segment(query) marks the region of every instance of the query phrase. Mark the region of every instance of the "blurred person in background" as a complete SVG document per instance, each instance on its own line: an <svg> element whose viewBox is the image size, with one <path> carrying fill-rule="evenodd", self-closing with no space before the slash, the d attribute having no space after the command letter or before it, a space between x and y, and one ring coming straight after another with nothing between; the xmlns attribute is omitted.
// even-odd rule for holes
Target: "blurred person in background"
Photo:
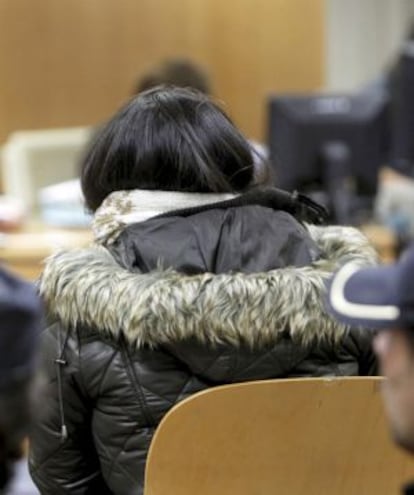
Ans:
<svg viewBox="0 0 414 495"><path fill-rule="evenodd" d="M219 106L204 94L186 89L162 87L143 92L120 109L98 133L83 162L81 180L86 203L94 215L93 226L95 246L59 253L47 261L39 286L51 324L43 333L42 353L49 397L36 420L31 439L30 465L32 475L42 494L142 494L146 459L152 436L162 418L173 405L197 392L222 384L272 378L373 374L377 371L369 333L338 324L324 311L324 279L347 258L373 264L376 255L363 234L352 228L318 226L324 211L309 199L272 188L258 187L250 145Z"/></svg>
<svg viewBox="0 0 414 495"><path fill-rule="evenodd" d="M375 206L376 219L382 224L390 228L395 234L399 243L399 249L406 247L414 238L414 157L400 156L401 150L400 136L402 132L403 142L414 132L413 124L414 119L405 117L405 108L410 109L414 100L414 84L409 91L410 83L402 78L402 72L407 77L407 69L402 67L402 54L407 51L414 60L414 23L412 21L405 38L398 52L379 76L362 88L363 93L380 92L389 98L390 114L390 120L388 140L389 152L389 161L380 173L379 186ZM407 145L403 144L403 154L412 154L412 145L407 150ZM411 81L414 75L410 75Z"/></svg>
<svg viewBox="0 0 414 495"><path fill-rule="evenodd" d="M374 341L374 348L379 360L381 371L387 379L382 385L383 398L393 437L396 443L410 453L414 455L414 245L412 245L401 258L399 262L393 265L373 268L362 268L351 263L344 265L335 275L331 281L328 302L332 312L341 322L379 331ZM414 495L414 483L404 489L406 495Z"/></svg>
<svg viewBox="0 0 414 495"><path fill-rule="evenodd" d="M37 364L36 353L41 321L41 308L40 301L33 286L16 278L7 272L0 270L0 495L32 495L37 492L26 472L24 464L17 462L23 457L23 442L29 431L29 427L32 414L32 404L35 369Z"/></svg>
<svg viewBox="0 0 414 495"><path fill-rule="evenodd" d="M207 95L212 95L212 87L210 78L205 68L186 58L171 58L155 66L138 79L133 90L133 96L142 92L162 85L179 87L184 88L191 88Z"/></svg>

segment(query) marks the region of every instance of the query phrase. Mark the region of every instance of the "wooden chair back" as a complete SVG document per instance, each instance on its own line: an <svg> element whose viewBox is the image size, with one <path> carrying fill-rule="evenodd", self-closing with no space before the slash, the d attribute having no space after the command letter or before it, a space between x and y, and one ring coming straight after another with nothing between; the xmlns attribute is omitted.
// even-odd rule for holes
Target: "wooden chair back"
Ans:
<svg viewBox="0 0 414 495"><path fill-rule="evenodd" d="M150 448L146 472L145 495L398 495L402 483L414 478L414 462L393 445L384 415L380 393L381 378L362 378L354 378L270 380L229 385L213 388L190 397L173 408L162 421L156 432Z"/></svg>

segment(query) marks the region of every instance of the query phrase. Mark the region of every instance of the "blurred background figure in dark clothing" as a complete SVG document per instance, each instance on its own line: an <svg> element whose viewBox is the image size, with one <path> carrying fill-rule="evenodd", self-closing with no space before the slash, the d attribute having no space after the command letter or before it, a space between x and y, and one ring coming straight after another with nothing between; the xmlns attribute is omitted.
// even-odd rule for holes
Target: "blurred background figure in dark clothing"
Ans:
<svg viewBox="0 0 414 495"><path fill-rule="evenodd" d="M17 494L13 489L11 481L16 461L23 456L23 442L28 433L31 414L31 402L36 364L36 350L41 318L41 305L33 285L18 279L6 272L0 270L0 491L1 495ZM35 492L25 489L22 485L18 495L24 495Z"/></svg>

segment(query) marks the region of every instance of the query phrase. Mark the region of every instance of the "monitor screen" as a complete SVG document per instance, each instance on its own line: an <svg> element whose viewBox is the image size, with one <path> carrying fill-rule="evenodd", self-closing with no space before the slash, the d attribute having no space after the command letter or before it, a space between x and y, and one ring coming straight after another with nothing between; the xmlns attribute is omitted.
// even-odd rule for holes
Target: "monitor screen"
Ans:
<svg viewBox="0 0 414 495"><path fill-rule="evenodd" d="M390 163L393 168L407 175L414 176L414 41L410 41L404 45L396 72L396 80L391 92L393 114L392 125L392 129L393 137Z"/></svg>
<svg viewBox="0 0 414 495"><path fill-rule="evenodd" d="M386 161L388 113L387 99L382 93L373 94L339 95L290 95L271 97L269 105L269 142L270 160L274 167L276 185L284 189L293 190L308 194L323 192L327 195L327 206L333 210L333 220L353 223L354 210L358 209L361 198L368 198L372 201L377 191L378 173L380 167Z"/></svg>

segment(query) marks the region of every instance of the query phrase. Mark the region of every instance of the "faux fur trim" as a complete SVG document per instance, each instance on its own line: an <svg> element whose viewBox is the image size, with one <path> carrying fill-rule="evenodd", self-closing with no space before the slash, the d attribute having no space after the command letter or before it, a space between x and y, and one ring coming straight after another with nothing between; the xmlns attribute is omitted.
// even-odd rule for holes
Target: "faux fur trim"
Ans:
<svg viewBox="0 0 414 495"><path fill-rule="evenodd" d="M347 261L352 260L356 263L360 263L361 266L377 264L379 262L377 253L364 234L359 230L353 227L333 226L328 227L324 226L306 225L306 227L312 237L321 250L322 254L321 259L312 266L317 267L322 267L324 271L332 272L336 270Z"/></svg>
<svg viewBox="0 0 414 495"><path fill-rule="evenodd" d="M67 326L87 325L117 339L121 334L133 345L139 347L145 345L155 346L187 338L194 338L202 342L215 344L229 342L236 345L244 343L254 347L277 341L287 331L295 341L305 344L326 339L335 341L344 335L347 327L336 322L326 313L324 305L325 280L334 269L349 258L360 260L362 264L372 264L376 258L375 252L361 233L353 228L307 226L325 256L310 266L301 268L291 267L255 274L207 274L188 276L171 270L157 271L147 274L131 273L119 266L105 248L98 246L58 253L48 260L39 286L49 312Z"/></svg>

